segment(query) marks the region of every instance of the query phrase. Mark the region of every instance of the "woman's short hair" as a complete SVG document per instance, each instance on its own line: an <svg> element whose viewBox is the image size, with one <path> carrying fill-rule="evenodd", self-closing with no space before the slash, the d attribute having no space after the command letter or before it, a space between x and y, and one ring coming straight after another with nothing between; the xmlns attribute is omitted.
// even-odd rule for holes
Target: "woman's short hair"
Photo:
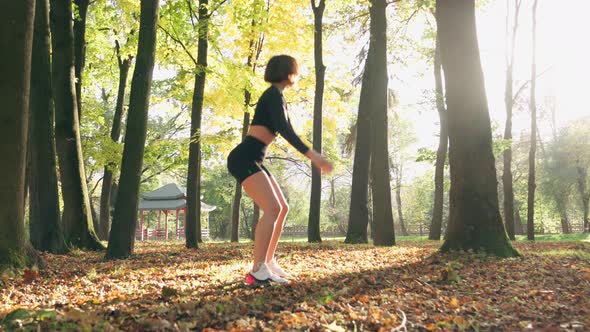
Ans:
<svg viewBox="0 0 590 332"><path fill-rule="evenodd" d="M278 83L287 80L289 77L289 75L298 74L299 68L298 64L295 58L288 55L278 55L272 57L269 61L266 67L265 72L264 78L266 82L273 83Z"/></svg>

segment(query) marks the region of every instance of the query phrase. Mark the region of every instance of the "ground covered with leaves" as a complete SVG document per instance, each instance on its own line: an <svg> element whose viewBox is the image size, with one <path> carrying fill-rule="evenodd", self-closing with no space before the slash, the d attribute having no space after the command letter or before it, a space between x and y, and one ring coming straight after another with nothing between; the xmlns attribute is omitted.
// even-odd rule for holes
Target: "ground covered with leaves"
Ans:
<svg viewBox="0 0 590 332"><path fill-rule="evenodd" d="M280 243L278 261L296 276L289 285L271 285L255 288L243 285L245 273L250 266L251 244L205 243L197 250L187 250L182 243L139 243L134 258L121 261L103 261L103 253L78 251L66 256L43 254L46 266L43 270L4 274L0 282L0 330L160 331L219 330L242 331L384 331L396 330L423 331L455 330L474 331L534 330L539 331L590 331L590 242L519 242L515 244L523 257L502 260L475 253L439 254L437 250L441 243L421 241L399 241L398 246L389 248L326 242L322 244Z"/></svg>

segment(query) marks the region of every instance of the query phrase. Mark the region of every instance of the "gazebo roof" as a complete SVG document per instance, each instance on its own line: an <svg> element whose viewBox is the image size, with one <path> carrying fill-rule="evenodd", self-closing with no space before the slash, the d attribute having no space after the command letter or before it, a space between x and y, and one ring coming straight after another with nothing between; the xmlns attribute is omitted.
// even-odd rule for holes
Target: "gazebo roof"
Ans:
<svg viewBox="0 0 590 332"><path fill-rule="evenodd" d="M173 200L180 199L185 197L185 191L180 188L177 184L173 183L171 184L167 184L151 192L141 194L140 196L145 200Z"/></svg>
<svg viewBox="0 0 590 332"><path fill-rule="evenodd" d="M178 210L186 207L186 189L179 187L176 183L167 184L151 192L140 194L141 199L138 206L139 210ZM217 207L205 203L201 201L201 211L206 212L214 211Z"/></svg>

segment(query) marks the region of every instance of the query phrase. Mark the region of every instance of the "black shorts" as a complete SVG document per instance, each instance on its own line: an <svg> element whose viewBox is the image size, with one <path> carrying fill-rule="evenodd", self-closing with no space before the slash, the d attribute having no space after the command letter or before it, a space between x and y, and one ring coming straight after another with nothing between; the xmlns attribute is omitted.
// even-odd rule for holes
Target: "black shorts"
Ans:
<svg viewBox="0 0 590 332"><path fill-rule="evenodd" d="M230 174L235 177L240 184L248 177L260 171L266 172L270 177L271 175L267 168L262 164L265 158L267 145L253 136L246 136L243 141L230 152L227 159L227 167Z"/></svg>

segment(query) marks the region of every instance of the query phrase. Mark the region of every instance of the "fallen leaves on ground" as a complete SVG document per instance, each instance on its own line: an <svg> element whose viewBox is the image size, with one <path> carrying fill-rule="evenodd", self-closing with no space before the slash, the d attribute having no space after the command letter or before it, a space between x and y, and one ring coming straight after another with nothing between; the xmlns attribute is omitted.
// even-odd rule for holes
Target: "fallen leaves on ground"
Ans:
<svg viewBox="0 0 590 332"><path fill-rule="evenodd" d="M300 331L389 331L402 325L413 331L473 331L484 330L589 331L590 324L590 246L578 243L515 243L523 257L508 259L499 259L471 253L438 254L439 242L407 242L389 248L327 242L320 244L281 243L277 255L281 264L296 277L289 285L270 285L255 288L243 285L244 275L250 266L251 244L202 244L199 250L186 250L183 243L139 243L135 255L129 260L105 261L101 252L79 252L64 256L43 254L47 268L39 271L25 271L18 275L3 275L0 279L0 329L106 331Z"/></svg>

